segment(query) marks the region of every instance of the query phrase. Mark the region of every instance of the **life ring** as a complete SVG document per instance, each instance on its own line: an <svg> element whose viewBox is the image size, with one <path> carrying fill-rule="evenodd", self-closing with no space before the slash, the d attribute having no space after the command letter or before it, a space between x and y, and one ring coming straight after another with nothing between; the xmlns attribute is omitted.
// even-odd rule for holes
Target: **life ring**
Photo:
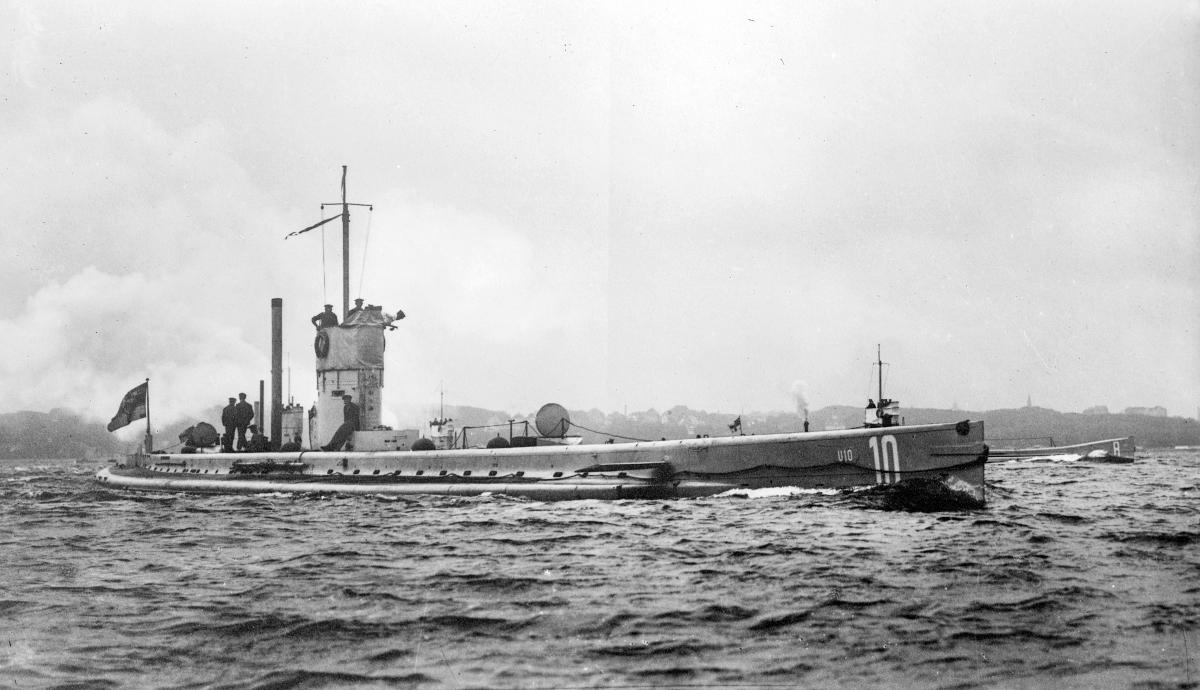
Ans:
<svg viewBox="0 0 1200 690"><path fill-rule="evenodd" d="M328 356L330 346L330 342L328 334L324 330L320 330L316 336L314 343L314 347L315 353L318 358L324 358Z"/></svg>

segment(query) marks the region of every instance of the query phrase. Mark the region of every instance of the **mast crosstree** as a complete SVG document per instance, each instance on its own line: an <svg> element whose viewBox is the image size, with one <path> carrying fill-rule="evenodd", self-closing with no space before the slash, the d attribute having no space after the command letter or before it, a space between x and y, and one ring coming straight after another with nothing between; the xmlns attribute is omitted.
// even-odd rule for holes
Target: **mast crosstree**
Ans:
<svg viewBox="0 0 1200 690"><path fill-rule="evenodd" d="M350 283L349 268L349 244L350 206L366 207L373 212L373 204L347 202L347 165L342 165L341 194L342 198L340 202L332 202L322 203L320 207L322 211L329 206L340 206L342 211L338 215L332 216L300 230L290 233L283 238L290 238L322 226L335 220L342 219L342 282L343 294L342 305L343 309L341 318L343 322L349 315L349 287Z"/></svg>
<svg viewBox="0 0 1200 690"><path fill-rule="evenodd" d="M340 205L342 209L341 216L343 230L342 239L342 255L343 263L342 278L343 296L342 305L343 309L341 317L343 321L349 316L349 289L350 284L349 269L349 246L350 206L356 206L365 207L373 211L373 205L361 203L351 203L347 201L347 165L342 165L341 194L342 198L340 202L323 203L321 207L322 211L328 206Z"/></svg>

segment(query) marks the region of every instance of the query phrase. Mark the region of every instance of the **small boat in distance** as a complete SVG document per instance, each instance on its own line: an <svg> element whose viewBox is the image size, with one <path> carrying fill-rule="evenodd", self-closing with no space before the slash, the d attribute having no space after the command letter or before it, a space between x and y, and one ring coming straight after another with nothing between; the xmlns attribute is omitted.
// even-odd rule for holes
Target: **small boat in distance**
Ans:
<svg viewBox="0 0 1200 690"><path fill-rule="evenodd" d="M1043 458L1064 458L1097 462L1120 463L1133 463L1136 451L1136 445L1133 437L1123 437L1062 446L1048 446L1024 448L989 448L989 457L990 461L1029 460Z"/></svg>
<svg viewBox="0 0 1200 690"><path fill-rule="evenodd" d="M303 449L304 408L281 405L282 299L272 299L272 383L270 451L234 452L211 441L174 452L153 450L148 421L149 392L133 397L148 425L145 448L99 471L96 478L105 486L132 490L226 493L297 492L472 495L500 493L541 500L693 497L769 487L837 488L895 484L911 479L936 483L981 505L984 501L984 469L988 456L982 420L907 426L900 423L897 401L884 399L880 376L880 404L868 407L868 421L862 428L746 436L733 424L729 436L621 443L580 443L580 437L567 434L573 425L565 408L553 403L543 406L536 417L537 434L488 439L487 447L468 447L443 413L430 423L431 439L416 429L393 429L380 424L385 331L405 315L372 305L349 310L348 279L349 211L342 167L342 213L309 228L340 218L343 226L343 312L341 322L318 325L315 343L317 398L308 415L307 449ZM140 417L123 403L109 431ZM352 416L343 402L356 401Z"/></svg>

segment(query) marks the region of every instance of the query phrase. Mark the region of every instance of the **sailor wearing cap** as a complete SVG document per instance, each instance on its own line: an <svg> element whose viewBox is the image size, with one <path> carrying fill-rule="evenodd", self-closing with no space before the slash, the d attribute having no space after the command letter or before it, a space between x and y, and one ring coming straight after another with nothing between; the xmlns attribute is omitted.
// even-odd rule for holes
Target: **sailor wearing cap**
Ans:
<svg viewBox="0 0 1200 690"><path fill-rule="evenodd" d="M236 398L230 396L227 407L223 408L221 420L224 428L224 434L222 437L222 448L224 452L233 452L233 441L237 423Z"/></svg>
<svg viewBox="0 0 1200 690"><path fill-rule="evenodd" d="M337 316L333 311L333 304L325 304L324 311L312 317L311 321L318 330L329 327L337 326L339 322Z"/></svg>
<svg viewBox="0 0 1200 690"><path fill-rule="evenodd" d="M344 418L343 424L339 426L329 443L321 447L324 452L341 450L346 443L351 439L352 433L360 429L360 407L354 403L352 396L347 394L342 396L344 404L343 410Z"/></svg>
<svg viewBox="0 0 1200 690"><path fill-rule="evenodd" d="M270 443L266 436L258 429L257 425L252 425L248 426L251 434L247 451L252 452L265 452L270 451Z"/></svg>
<svg viewBox="0 0 1200 690"><path fill-rule="evenodd" d="M346 318L346 322L349 323L354 319L355 315L362 311L363 311L363 304L364 300L361 298L357 298L354 300L355 306L348 311Z"/></svg>
<svg viewBox="0 0 1200 690"><path fill-rule="evenodd" d="M235 407L235 414L236 432L237 438L236 447L238 451L246 450L247 446L246 431L255 415L253 406L246 399L246 393L239 393L239 401Z"/></svg>

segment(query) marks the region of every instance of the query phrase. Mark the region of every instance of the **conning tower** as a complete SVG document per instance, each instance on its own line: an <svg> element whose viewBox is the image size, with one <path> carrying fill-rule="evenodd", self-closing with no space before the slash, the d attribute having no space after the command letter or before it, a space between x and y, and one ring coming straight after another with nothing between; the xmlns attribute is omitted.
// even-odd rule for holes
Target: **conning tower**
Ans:
<svg viewBox="0 0 1200 690"><path fill-rule="evenodd" d="M385 450L406 449L417 437L416 430L394 431L381 425L382 391L384 383L384 331L393 328L392 322L405 317L400 309L393 314L384 313L381 306L365 305L358 299L354 309L349 309L349 235L351 206L373 206L348 202L346 194L347 167L342 165L341 202L320 205L340 207L341 212L301 230L291 233L288 237L304 233L336 220L342 220L342 319L340 324L330 305L326 305L328 319L314 318L313 322L318 328L315 341L317 400L309 412L309 447L315 449L329 444L345 420L343 396L350 395L359 411L359 427L348 440L345 450Z"/></svg>
<svg viewBox="0 0 1200 690"><path fill-rule="evenodd" d="M384 384L384 331L391 323L394 317L383 313L382 307L370 305L352 313L342 324L319 329L315 339L317 397L310 441L310 447L318 447L329 442L343 421L343 395L351 395L360 412L360 430L373 430L381 425L382 391Z"/></svg>

